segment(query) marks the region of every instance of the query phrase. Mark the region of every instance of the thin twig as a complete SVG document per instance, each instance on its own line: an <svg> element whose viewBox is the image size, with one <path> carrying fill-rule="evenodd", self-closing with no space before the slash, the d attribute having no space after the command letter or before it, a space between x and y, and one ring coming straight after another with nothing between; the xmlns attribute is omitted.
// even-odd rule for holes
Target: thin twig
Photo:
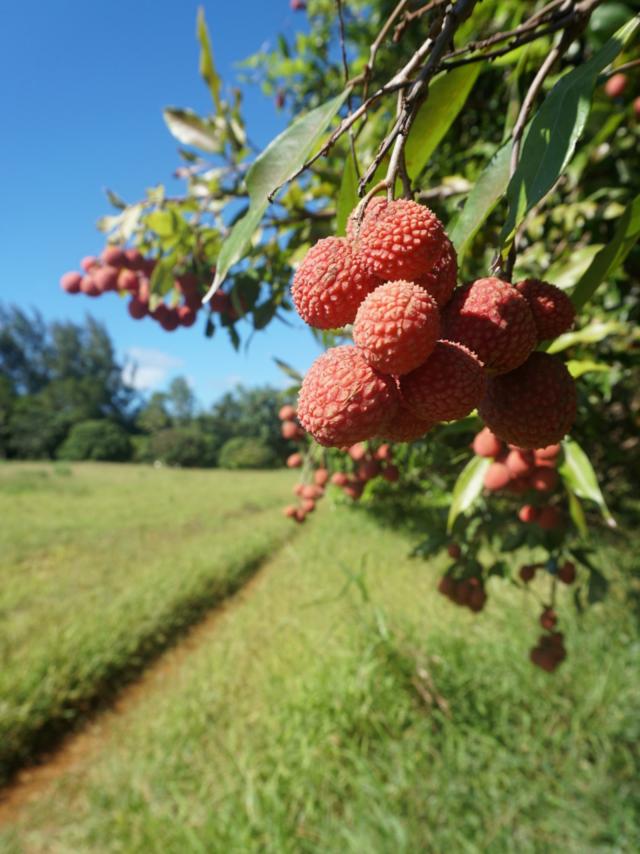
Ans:
<svg viewBox="0 0 640 854"><path fill-rule="evenodd" d="M407 27L412 21L420 17L439 6L444 4L447 0L431 0L414 11L406 11L401 22L399 22L394 31L392 41L397 44Z"/></svg>
<svg viewBox="0 0 640 854"><path fill-rule="evenodd" d="M342 0L336 0L338 9L339 28L341 51L345 82L345 86L349 87L349 69L346 52L344 20ZM356 175L360 179L360 170L356 150L353 129L350 127L349 132L350 149ZM349 89L347 99L348 113L349 117L353 111L352 89Z"/></svg>
<svg viewBox="0 0 640 854"><path fill-rule="evenodd" d="M363 72L363 100L367 99L370 79L373 69L378 51L398 15L403 11L409 0L400 0L381 29L370 48L369 58Z"/></svg>
<svg viewBox="0 0 640 854"><path fill-rule="evenodd" d="M614 68L608 70L604 73L608 78L618 73L621 73L630 69L640 66L640 59L636 59L623 64Z"/></svg>

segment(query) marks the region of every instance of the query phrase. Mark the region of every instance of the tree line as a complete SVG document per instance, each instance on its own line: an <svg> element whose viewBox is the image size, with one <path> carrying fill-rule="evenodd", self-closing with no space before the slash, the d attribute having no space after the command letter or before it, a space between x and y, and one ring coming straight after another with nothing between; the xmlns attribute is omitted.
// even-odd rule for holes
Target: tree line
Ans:
<svg viewBox="0 0 640 854"><path fill-rule="evenodd" d="M144 397L131 385L105 326L88 315L82 325L69 321L46 322L38 311L0 305L0 459L48 459L158 462L178 466L269 467L281 465L292 449L291 443L282 438L277 414L287 395L270 387L248 389L240 386L224 395L207 410L202 410L185 378L175 377L166 390Z"/></svg>

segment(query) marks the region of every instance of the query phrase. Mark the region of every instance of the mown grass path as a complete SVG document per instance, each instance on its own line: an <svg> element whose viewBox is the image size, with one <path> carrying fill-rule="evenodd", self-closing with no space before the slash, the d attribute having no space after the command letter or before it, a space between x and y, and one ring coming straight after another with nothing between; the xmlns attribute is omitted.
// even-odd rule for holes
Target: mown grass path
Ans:
<svg viewBox="0 0 640 854"><path fill-rule="evenodd" d="M113 715L91 755L64 774L0 833L0 844L9 852L69 851L132 852L353 852L478 851L533 852L636 851L640 837L637 663L638 629L625 602L624 566L633 556L617 553L602 556L614 590L610 599L580 620L571 612L569 594L560 603L570 656L553 678L532 668L526 654L537 633L535 603L507 585L491 581L488 610L477 617L458 610L433 591L440 567L407 558L410 541L359 513L326 503L297 536L271 559L256 585L197 639L168 679L148 684L144 694L120 715Z"/></svg>

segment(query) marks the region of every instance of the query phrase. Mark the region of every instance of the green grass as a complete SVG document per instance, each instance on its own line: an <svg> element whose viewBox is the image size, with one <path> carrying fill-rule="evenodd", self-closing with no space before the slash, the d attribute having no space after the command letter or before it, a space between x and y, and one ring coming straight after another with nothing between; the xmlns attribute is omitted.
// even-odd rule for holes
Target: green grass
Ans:
<svg viewBox="0 0 640 854"><path fill-rule="evenodd" d="M566 590L559 605L570 657L552 677L531 667L526 656L538 633L534 598L493 579L486 611L477 617L460 610L433 592L442 564L407 559L410 540L378 527L370 517L325 505L299 536L279 552L250 596L223 616L206 642L194 650L172 684L153 691L115 725L102 749L88 760L83 773L67 776L0 838L7 851L194 852L576 852L632 852L640 847L639 806L638 628L625 601L624 571L633 567L634 556L611 551L602 554L612 585L611 597L578 619Z"/></svg>
<svg viewBox="0 0 640 854"><path fill-rule="evenodd" d="M5 465L0 468L0 740L0 779L36 750L44 747L97 701L102 701L207 608L237 587L292 531L277 511L292 477L286 472L238 473L158 470L128 466L87 465L60 468L43 465Z"/></svg>

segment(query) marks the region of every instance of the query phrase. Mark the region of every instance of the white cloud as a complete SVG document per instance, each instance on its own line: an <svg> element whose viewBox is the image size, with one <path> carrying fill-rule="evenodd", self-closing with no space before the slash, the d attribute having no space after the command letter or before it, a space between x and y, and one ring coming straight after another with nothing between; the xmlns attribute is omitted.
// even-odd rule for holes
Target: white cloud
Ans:
<svg viewBox="0 0 640 854"><path fill-rule="evenodd" d="M123 372L124 379L136 389L142 391L154 388L163 383L169 373L184 366L184 360L158 350L133 347L126 352L128 362Z"/></svg>

